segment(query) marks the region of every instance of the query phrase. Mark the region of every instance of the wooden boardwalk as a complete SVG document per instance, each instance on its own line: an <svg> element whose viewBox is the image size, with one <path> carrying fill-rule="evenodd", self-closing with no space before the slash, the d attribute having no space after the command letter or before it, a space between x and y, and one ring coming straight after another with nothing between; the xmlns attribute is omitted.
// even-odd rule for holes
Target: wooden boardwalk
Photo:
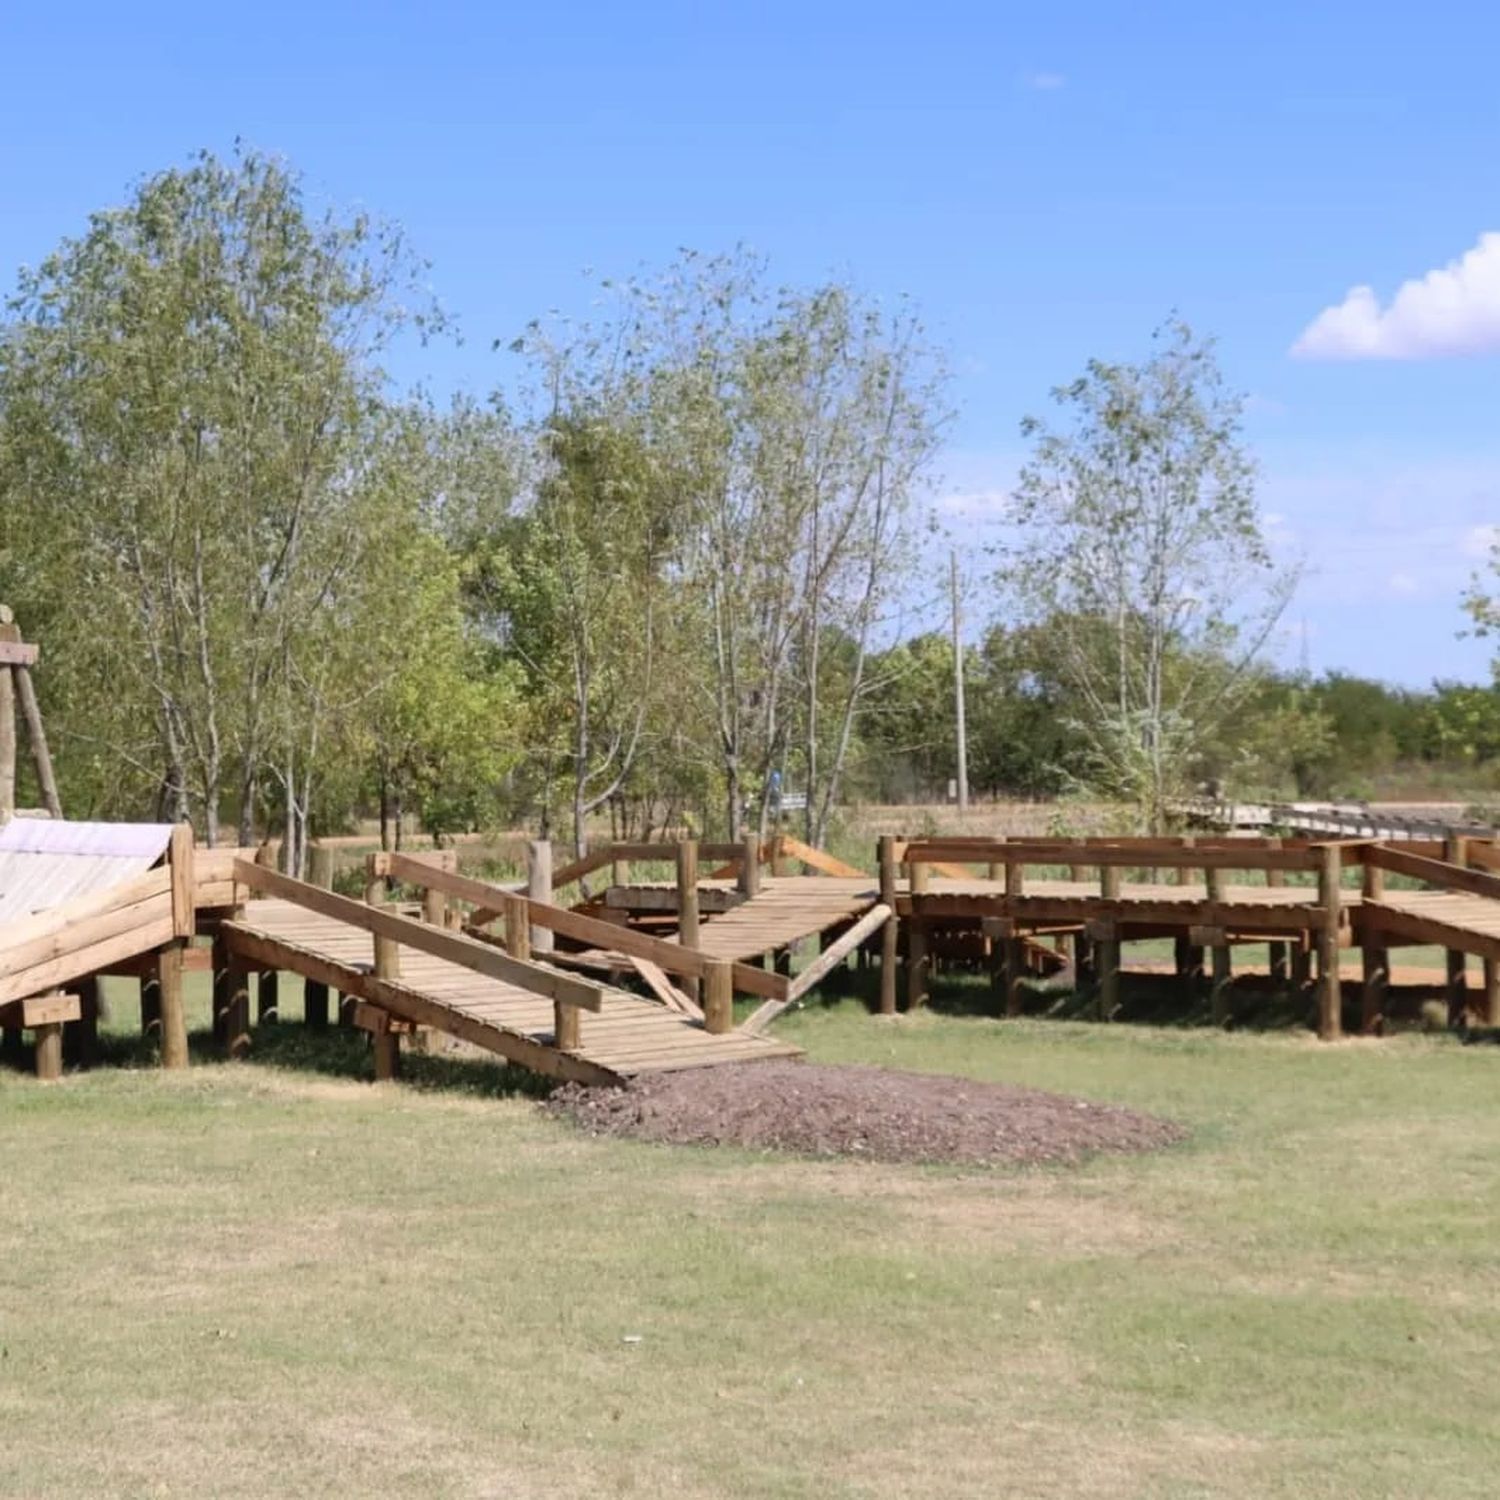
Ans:
<svg viewBox="0 0 1500 1500"><path fill-rule="evenodd" d="M706 956L742 961L783 950L857 919L877 902L880 892L871 879L846 879L824 876L763 877L759 891L730 910L712 917L699 928L697 946Z"/></svg>
<svg viewBox="0 0 1500 1500"><path fill-rule="evenodd" d="M553 1003L545 997L432 955L403 947L398 980L389 983L388 1010L406 1019L456 1036L536 1071L584 1082L606 1083L648 1073L801 1055L796 1046L736 1031L711 1036L700 1024L660 1004L605 986L600 1011L581 1017L579 1047L562 1052L555 1045ZM370 936L366 932L284 900L250 902L242 918L223 926L229 949L254 965L268 964L338 989L341 972L353 984L369 972Z"/></svg>

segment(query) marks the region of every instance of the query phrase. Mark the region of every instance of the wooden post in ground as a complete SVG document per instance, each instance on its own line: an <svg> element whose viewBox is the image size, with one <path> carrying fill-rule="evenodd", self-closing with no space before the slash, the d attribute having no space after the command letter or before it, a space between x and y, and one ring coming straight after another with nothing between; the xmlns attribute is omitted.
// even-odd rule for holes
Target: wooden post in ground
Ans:
<svg viewBox="0 0 1500 1500"><path fill-rule="evenodd" d="M880 1015L893 1016L897 1009L897 970L899 938L897 908L898 867L895 855L895 839L887 835L878 839L878 862L881 902L889 908L891 914L882 926L879 1007Z"/></svg>
<svg viewBox="0 0 1500 1500"><path fill-rule="evenodd" d="M908 879L911 908L907 938L907 1010L913 1011L921 1007L927 999L929 962L928 955L928 934L925 919L921 913L920 897L927 892L929 881L929 868L925 864L908 862Z"/></svg>
<svg viewBox="0 0 1500 1500"><path fill-rule="evenodd" d="M742 854L737 879L737 890L749 900L756 896L760 887L760 842L758 837L753 831L745 834L742 845Z"/></svg>
<svg viewBox="0 0 1500 1500"><path fill-rule="evenodd" d="M631 880L631 865L629 860L616 858L612 861L611 874L611 883L613 887L618 888L629 887Z"/></svg>
<svg viewBox="0 0 1500 1500"><path fill-rule="evenodd" d="M1449 949L1446 954L1446 996L1450 1025L1460 1025L1467 1009L1467 954L1461 950ZM1468 839L1451 835L1445 842L1445 861L1464 869L1468 864Z"/></svg>
<svg viewBox="0 0 1500 1500"><path fill-rule="evenodd" d="M733 1029L733 1004L732 965L729 960L711 958L708 962L703 992L704 1027L709 1034L726 1034Z"/></svg>
<svg viewBox="0 0 1500 1500"><path fill-rule="evenodd" d="M16 808L17 734L13 678L9 667L0 667L0 827L14 816ZM0 642L20 643L20 631L8 606L0 604Z"/></svg>
<svg viewBox="0 0 1500 1500"><path fill-rule="evenodd" d="M1483 961L1484 985L1484 1020L1486 1025L1500 1028L1500 961L1487 956Z"/></svg>
<svg viewBox="0 0 1500 1500"><path fill-rule="evenodd" d="M1174 940L1174 968L1177 976L1188 988L1191 994L1201 986L1204 976L1204 953L1201 945L1194 944L1187 935L1179 935ZM1175 873L1175 883L1180 886L1193 884L1195 872L1184 864L1177 867ZM1182 847L1189 851L1195 844L1195 836L1189 835L1182 840Z"/></svg>
<svg viewBox="0 0 1500 1500"><path fill-rule="evenodd" d="M1361 1033L1367 1035L1378 1035L1383 1029L1389 982L1389 953L1379 927L1366 916L1361 928L1362 995L1361 1004ZM1362 896L1365 903L1377 903L1383 899L1385 891L1385 871L1366 859L1362 874Z"/></svg>
<svg viewBox="0 0 1500 1500"><path fill-rule="evenodd" d="M445 929L448 924L448 902L446 894L440 890L428 886L423 892L423 918L429 924Z"/></svg>
<svg viewBox="0 0 1500 1500"><path fill-rule="evenodd" d="M1288 980L1288 950L1285 940L1274 940L1268 943L1268 976L1273 987L1285 987ZM1286 882L1286 872L1282 870L1268 870L1265 875L1268 888L1283 888ZM1279 850L1284 848L1284 840L1278 836L1269 841L1269 848Z"/></svg>
<svg viewBox="0 0 1500 1500"><path fill-rule="evenodd" d="M230 951L223 935L216 933L213 940L213 1015L215 1041L227 1056L235 1059L248 1053L250 1038L248 970Z"/></svg>
<svg viewBox="0 0 1500 1500"><path fill-rule="evenodd" d="M325 1030L329 1023L329 987L324 982L307 979L304 983L304 1020L306 1025L315 1030Z"/></svg>
<svg viewBox="0 0 1500 1500"><path fill-rule="evenodd" d="M141 1035L144 1040L159 1041L161 1030L161 1013L159 977L155 969L141 971L139 982Z"/></svg>
<svg viewBox="0 0 1500 1500"><path fill-rule="evenodd" d="M532 957L531 941L532 929L530 925L527 899L508 893L502 900L502 915L505 947L512 957L528 962Z"/></svg>
<svg viewBox="0 0 1500 1500"><path fill-rule="evenodd" d="M61 1078L63 1069L63 1023L58 1021L46 1021L33 1026L35 1045L35 1068L37 1079L44 1081L55 1081Z"/></svg>
<svg viewBox="0 0 1500 1500"><path fill-rule="evenodd" d="M397 981L400 977L400 946L394 939L375 934L373 938L373 972L377 978ZM377 873L376 856L372 856L369 863L365 895L366 904L376 908L387 904L387 887L385 873Z"/></svg>
<svg viewBox="0 0 1500 1500"><path fill-rule="evenodd" d="M185 943L178 939L156 953L156 979L159 1001L161 1045L161 1066L165 1069L180 1069L188 1066L188 1040L183 983Z"/></svg>
<svg viewBox="0 0 1500 1500"><path fill-rule="evenodd" d="M553 856L551 841L539 839L528 842L527 851L528 873L528 898L548 904L553 902L552 876ZM539 957L550 955L554 950L554 936L550 929L534 926L531 935L531 949Z"/></svg>
<svg viewBox="0 0 1500 1500"><path fill-rule="evenodd" d="M1012 907L1013 902L1024 897L1025 891L1024 865L1018 861L1008 861L1005 865L1006 908L1009 919L1008 929L1003 939L1006 992L1005 1014L1009 1017L1018 1017L1023 1013L1026 946L1017 926L1017 919Z"/></svg>
<svg viewBox="0 0 1500 1500"><path fill-rule="evenodd" d="M257 991L256 1019L258 1024L268 1024L277 1020L279 1013L279 974L273 970L258 971L256 987ZM280 867L281 844L277 841L268 839L257 848L255 862L260 867L275 870Z"/></svg>
<svg viewBox="0 0 1500 1500"><path fill-rule="evenodd" d="M1224 895L1224 871L1216 867L1209 867L1204 870L1206 898L1202 921L1213 933L1211 965L1212 969L1210 1002L1213 1025L1224 1026L1230 1020L1229 988L1232 982L1231 950L1221 920Z"/></svg>
<svg viewBox="0 0 1500 1500"><path fill-rule="evenodd" d="M92 1067L97 1060L100 1013L100 981L96 975L76 980L73 986L80 1000L80 1019L65 1026L64 1038L65 1052L74 1065L83 1068Z"/></svg>
<svg viewBox="0 0 1500 1500"><path fill-rule="evenodd" d="M678 940L681 946L695 950L700 948L700 914L698 884L698 843L693 838L678 841L676 877L677 886ZM700 1001L701 987L696 976L679 976L679 987L694 1002Z"/></svg>
<svg viewBox="0 0 1500 1500"><path fill-rule="evenodd" d="M309 851L309 882L320 889L332 890L334 882L334 849L321 841L313 841Z"/></svg>
<svg viewBox="0 0 1500 1500"><path fill-rule="evenodd" d="M1317 935L1319 968L1318 995L1318 1033L1322 1040L1338 1040L1342 1031L1341 1008L1340 943L1342 921L1341 850L1337 842L1323 846L1319 880L1320 923Z"/></svg>
<svg viewBox="0 0 1500 1500"><path fill-rule="evenodd" d="M1096 965L1098 972L1098 1019L1109 1022L1118 1013L1121 1003L1121 947L1117 916L1112 914L1105 921L1099 932L1091 932L1090 937L1094 939ZM1117 903L1120 894L1121 872L1117 866L1102 865L1099 871L1101 899Z"/></svg>

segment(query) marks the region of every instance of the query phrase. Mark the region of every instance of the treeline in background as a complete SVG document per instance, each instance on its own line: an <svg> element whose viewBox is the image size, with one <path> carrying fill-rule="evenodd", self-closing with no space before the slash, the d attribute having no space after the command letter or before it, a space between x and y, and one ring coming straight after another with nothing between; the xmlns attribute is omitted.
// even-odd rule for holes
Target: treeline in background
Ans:
<svg viewBox="0 0 1500 1500"><path fill-rule="evenodd" d="M454 331L401 232L362 214L314 213L289 167L248 151L156 174L19 277L0 332L0 594L45 653L38 680L70 816L193 820L206 838L282 835L288 867L303 868L309 838L377 816L390 842L415 821L434 832L527 824L581 843L592 826L638 837L684 822L718 835L767 818L770 777L807 798L799 832L819 843L849 801L941 798L954 771L954 650L946 634L916 628L944 615L928 506L949 414L944 364L911 306L876 303L847 284L777 287L753 255L684 255L658 275L595 288L593 322L538 321L494 354L509 389L445 402L393 382L388 363ZM971 780L985 796L1104 796L1160 827L1173 797L1208 784L1225 791L1340 793L1493 780L1500 719L1490 688L1446 686L1415 694L1350 677L1285 677L1263 666L1296 577L1264 544L1236 395L1226 389L1208 342L1172 322L1139 365L1095 364L1054 394L1056 421L1024 424L1034 455L992 540L965 539L966 613L986 631L965 653ZM1478 589L1469 610L1482 629L1489 603Z"/></svg>

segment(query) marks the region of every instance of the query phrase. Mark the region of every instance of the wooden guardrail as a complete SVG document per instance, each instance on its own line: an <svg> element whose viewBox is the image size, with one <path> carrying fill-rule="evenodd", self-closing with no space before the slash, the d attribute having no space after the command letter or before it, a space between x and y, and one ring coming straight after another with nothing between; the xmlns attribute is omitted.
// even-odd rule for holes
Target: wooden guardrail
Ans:
<svg viewBox="0 0 1500 1500"><path fill-rule="evenodd" d="M544 927L562 937L627 956L647 959L668 973L710 982L716 963L727 962L732 991L779 1001L787 998L789 979L754 966L707 957L698 950L505 890L477 879L401 855L372 856L371 873L387 874L406 883L472 904L479 915L498 908L507 920ZM441 921L441 913L429 910L429 921Z"/></svg>

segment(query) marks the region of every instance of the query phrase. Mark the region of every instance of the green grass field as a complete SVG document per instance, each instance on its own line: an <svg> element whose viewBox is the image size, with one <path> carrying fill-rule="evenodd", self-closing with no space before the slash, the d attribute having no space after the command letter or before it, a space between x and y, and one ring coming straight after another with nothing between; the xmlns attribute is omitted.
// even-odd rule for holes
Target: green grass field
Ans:
<svg viewBox="0 0 1500 1500"><path fill-rule="evenodd" d="M1160 1156L1017 1174L790 1160L590 1140L547 1118L494 1067L415 1060L412 1083L376 1088L345 1076L363 1063L351 1038L315 1042L290 1023L261 1038L256 1062L163 1075L144 1067L106 1067L50 1087L0 1071L0 1495L821 1496L1491 1497L1500 1489L1499 1050L1419 1037L1322 1047L1300 1034L1242 1034L924 1016L880 1023L852 1002L787 1018L783 1031L818 1057L1011 1080L1154 1109L1192 1124L1191 1144Z"/></svg>

